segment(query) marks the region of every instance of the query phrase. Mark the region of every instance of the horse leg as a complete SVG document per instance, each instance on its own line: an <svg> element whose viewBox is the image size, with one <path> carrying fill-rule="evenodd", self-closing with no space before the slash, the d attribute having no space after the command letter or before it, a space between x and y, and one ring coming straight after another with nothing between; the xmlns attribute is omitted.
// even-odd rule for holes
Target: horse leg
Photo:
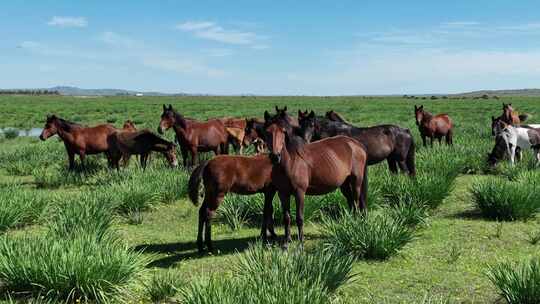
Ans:
<svg viewBox="0 0 540 304"><path fill-rule="evenodd" d="M441 145L442 136L439 136L437 137L439 145Z"/></svg>
<svg viewBox="0 0 540 304"><path fill-rule="evenodd" d="M445 137L446 143L448 145L453 145L453 133L451 129L447 132L447 133Z"/></svg>
<svg viewBox="0 0 540 304"><path fill-rule="evenodd" d="M516 160L519 162L521 162L522 158L522 151L520 147L516 147Z"/></svg>
<svg viewBox="0 0 540 304"><path fill-rule="evenodd" d="M68 156L69 165L69 169L70 171L74 169L75 155L75 153L73 151L69 150L67 150Z"/></svg>
<svg viewBox="0 0 540 304"><path fill-rule="evenodd" d="M422 134L421 136L422 138L424 148L425 147L427 146L426 137L426 136Z"/></svg>
<svg viewBox="0 0 540 304"><path fill-rule="evenodd" d="M265 200L263 214L263 224L261 230L261 238L265 244L269 235L271 239L275 239L277 236L274 230L273 221L273 206L272 202L276 191L273 188L272 190L268 190L264 192Z"/></svg>
<svg viewBox="0 0 540 304"><path fill-rule="evenodd" d="M341 185L340 189L342 193L345 197L347 201L350 211L355 211L356 207L354 200L352 189L350 183L351 182L347 182L342 185ZM353 178L351 177L347 178L349 179Z"/></svg>
<svg viewBox="0 0 540 304"><path fill-rule="evenodd" d="M434 138L432 135L430 138L430 144L432 148L433 146Z"/></svg>
<svg viewBox="0 0 540 304"><path fill-rule="evenodd" d="M512 147L510 149L510 160L512 165L516 164L515 163L516 146L512 145Z"/></svg>
<svg viewBox="0 0 540 304"><path fill-rule="evenodd" d="M82 149L79 153L79 155L81 166L84 172L85 170L86 172L85 163L84 165L85 155L85 151L83 150Z"/></svg>
<svg viewBox="0 0 540 304"><path fill-rule="evenodd" d="M225 193L219 193L215 199L211 201L208 205L208 207L206 210L207 214L206 215L206 220L205 239L206 245L209 252L213 252L213 248L211 238L211 221L213 217L214 216L218 205L223 201Z"/></svg>
<svg viewBox="0 0 540 304"><path fill-rule="evenodd" d="M145 170L146 168L147 163L148 153L144 153L140 155L140 164L142 169Z"/></svg>
<svg viewBox="0 0 540 304"><path fill-rule="evenodd" d="M197 147L195 146L196 147L192 147L190 151L191 155L191 161L189 165L191 167L197 164L198 158L197 152Z"/></svg>
<svg viewBox="0 0 540 304"><path fill-rule="evenodd" d="M536 164L539 165L540 165L540 148L534 150L536 155L536 160L537 160Z"/></svg>
<svg viewBox="0 0 540 304"><path fill-rule="evenodd" d="M300 242L301 246L303 246L304 236L303 230L304 214L304 205L305 191L298 189L295 194L296 208L296 222L298 230L298 238Z"/></svg>
<svg viewBox="0 0 540 304"><path fill-rule="evenodd" d="M288 245L290 241L291 243L290 225L290 194L288 193L279 192L279 195L282 207L283 213L283 223L285 227L285 238L283 246L285 249L288 248Z"/></svg>
<svg viewBox="0 0 540 304"><path fill-rule="evenodd" d="M203 240L203 231L205 227L204 227L207 221L206 216L207 218L207 205L206 198L205 196L205 201L201 206L199 210L199 218L198 227L197 244L199 253L201 253L204 251Z"/></svg>
<svg viewBox="0 0 540 304"><path fill-rule="evenodd" d="M387 162L389 167L390 172L395 174L398 173L397 164L397 163L394 157L390 156L387 158Z"/></svg>
<svg viewBox="0 0 540 304"><path fill-rule="evenodd" d="M187 149L186 149L183 147L181 147L181 152L183 160L183 165L185 169L187 167L188 155Z"/></svg>
<svg viewBox="0 0 540 304"><path fill-rule="evenodd" d="M367 206L367 186L368 181L367 174L367 166L365 166L358 176L351 180L351 186L353 190L353 195L358 201L358 207L361 211L365 211Z"/></svg>

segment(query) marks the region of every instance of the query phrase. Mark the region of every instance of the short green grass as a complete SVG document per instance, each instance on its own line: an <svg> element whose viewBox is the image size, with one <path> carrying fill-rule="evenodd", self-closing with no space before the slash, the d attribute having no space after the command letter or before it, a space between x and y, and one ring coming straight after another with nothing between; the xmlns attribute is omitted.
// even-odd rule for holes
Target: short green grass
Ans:
<svg viewBox="0 0 540 304"><path fill-rule="evenodd" d="M437 187L436 200L426 211L429 215L418 228L414 240L406 244L397 254L384 261L356 261L353 267L354 281L339 290L339 297L346 303L420 303L424 302L477 303L491 303L500 299L497 291L485 274L489 266L501 260L519 261L538 254L538 246L530 242L531 235L538 232L536 220L501 223L483 218L475 206L470 191L473 182L494 178L483 173L518 176L521 167L509 170L504 166L492 172L485 167L485 157L492 147L489 125L491 115L500 115L501 101L483 100L412 101L399 98L325 97L186 97L139 98L113 97L86 99L56 96L0 96L0 105L4 110L1 115L0 126L21 128L42 127L47 113L55 113L65 118L89 125L109 121L120 127L125 119L135 120L139 127L157 128L162 105L171 103L189 117L200 118L231 116L242 117L260 117L265 109L272 110L275 105L287 105L294 115L297 109L313 109L319 113L332 109L342 113L353 123L362 126L386 123L394 123L410 128L420 146L419 135L413 120L413 105L422 103L431 112L448 112L456 123L454 147L418 148L418 172L426 176L457 165L460 174L451 187ZM157 276L178 276L187 281L206 279L213 275L231 275L233 262L256 241L260 232L258 225L244 224L233 230L223 221L216 220L212 230L216 254L199 256L195 244L198 210L186 197L184 184L186 173L178 171L176 177L156 158L150 166L158 171L144 175L133 160L129 169L113 174L103 167L104 157L93 157L96 170L75 179L62 173L68 162L62 144L53 138L44 143L34 138L18 138L8 140L0 139L0 189L15 184L46 196L83 195L93 192L114 197L113 189L122 183L132 183L156 191L140 215L142 219L137 226L121 211L116 210L113 227L131 248L142 251L144 256L152 260L148 267ZM385 178L386 164L370 168L370 208L394 200L407 201L395 195L392 177ZM46 208L40 217L28 222L29 226L15 225L6 232L8 237L27 235L43 235L47 219L51 219L54 208ZM305 225L306 249L316 248L324 237L321 233L320 222L315 214ZM539 117L535 110L539 98L507 99L520 111ZM333 209L340 192L321 201L321 207ZM138 289L141 301L151 302L144 284ZM434 197L421 191L431 191L431 187L417 187L417 198ZM162 172L169 172L162 178L170 189L170 194L159 181ZM280 214L279 202L274 198L276 214ZM283 228L278 224L276 233L283 236ZM310 200L305 209L311 208L316 200ZM526 153L525 162L530 162L530 153ZM406 188L406 180L397 184ZM165 136L172 138L171 131Z"/></svg>

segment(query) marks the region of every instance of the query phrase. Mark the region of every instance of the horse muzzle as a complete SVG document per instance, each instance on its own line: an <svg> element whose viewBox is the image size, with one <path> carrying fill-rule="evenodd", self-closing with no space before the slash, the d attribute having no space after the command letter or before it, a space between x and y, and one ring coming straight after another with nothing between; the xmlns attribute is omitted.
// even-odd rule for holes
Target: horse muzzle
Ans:
<svg viewBox="0 0 540 304"><path fill-rule="evenodd" d="M160 126L157 128L157 132L160 134L164 134L163 128Z"/></svg>
<svg viewBox="0 0 540 304"><path fill-rule="evenodd" d="M269 154L270 160L271 160L273 164L279 164L281 160L281 154L271 153Z"/></svg>
<svg viewBox="0 0 540 304"><path fill-rule="evenodd" d="M39 138L41 141L45 141L46 139L42 133L39 137Z"/></svg>

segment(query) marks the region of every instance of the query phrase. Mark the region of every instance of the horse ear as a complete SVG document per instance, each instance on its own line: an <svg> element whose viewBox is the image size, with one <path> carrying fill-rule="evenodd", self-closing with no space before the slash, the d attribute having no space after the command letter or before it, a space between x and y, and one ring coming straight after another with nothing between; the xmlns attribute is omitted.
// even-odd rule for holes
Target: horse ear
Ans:
<svg viewBox="0 0 540 304"><path fill-rule="evenodd" d="M313 110L312 110L309 115L308 117L310 118L314 118L315 116L315 114Z"/></svg>
<svg viewBox="0 0 540 304"><path fill-rule="evenodd" d="M279 109L277 105L275 107L276 112L279 112Z"/></svg>
<svg viewBox="0 0 540 304"><path fill-rule="evenodd" d="M496 120L497 119L493 116L490 118L492 118L492 122Z"/></svg>
<svg viewBox="0 0 540 304"><path fill-rule="evenodd" d="M303 117L303 112L300 110L298 110L298 117L301 117L299 118Z"/></svg>
<svg viewBox="0 0 540 304"><path fill-rule="evenodd" d="M169 104L169 110L173 110L173 108L171 104Z"/></svg>
<svg viewBox="0 0 540 304"><path fill-rule="evenodd" d="M167 108L165 104L163 104L163 110L166 111L167 109Z"/></svg>
<svg viewBox="0 0 540 304"><path fill-rule="evenodd" d="M287 110L287 106L285 106L283 110L285 113Z"/></svg>
<svg viewBox="0 0 540 304"><path fill-rule="evenodd" d="M418 108L416 104L414 106L415 110L415 112Z"/></svg>
<svg viewBox="0 0 540 304"><path fill-rule="evenodd" d="M271 115L267 112L269 111L265 111L264 114L264 118L266 122L267 120L267 122L271 120ZM277 109L277 106L276 107Z"/></svg>
<svg viewBox="0 0 540 304"><path fill-rule="evenodd" d="M422 110L423 109L423 105L422 105L417 109Z"/></svg>

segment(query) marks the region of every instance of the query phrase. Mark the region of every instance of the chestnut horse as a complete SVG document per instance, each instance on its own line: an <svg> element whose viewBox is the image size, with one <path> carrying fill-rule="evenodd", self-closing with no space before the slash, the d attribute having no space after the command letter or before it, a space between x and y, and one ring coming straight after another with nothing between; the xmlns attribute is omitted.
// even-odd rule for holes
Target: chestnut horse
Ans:
<svg viewBox="0 0 540 304"><path fill-rule="evenodd" d="M266 141L270 151L270 159L276 168L272 172L272 183L277 189L282 205L284 215L285 235L285 248L291 239L290 232L290 196L294 194L296 203L296 220L299 240L303 243L303 223L304 199L305 195L323 195L340 188L352 210L366 210L367 186L367 154L364 146L354 139L344 136L336 136L308 144L300 137L294 135L289 132L291 126L286 121L273 118L265 111Z"/></svg>
<svg viewBox="0 0 540 304"><path fill-rule="evenodd" d="M433 138L438 139L440 145L442 137L444 137L447 145L453 145L453 124L451 118L446 114L440 114L434 115L424 110L423 105L419 107L415 106L415 115L416 123L419 128L423 143L424 146L426 146L426 137L430 139L431 146L433 146Z"/></svg>
<svg viewBox="0 0 540 304"><path fill-rule="evenodd" d="M199 192L199 185L202 178L204 185L205 193L203 203L199 211L199 218L197 244L200 252L204 251L203 244L203 232L208 251L212 251L211 232L211 220L226 194L230 192L246 195L258 193L264 193L265 201L263 216L263 223L261 231L261 236L265 242L269 232L271 238L277 237L274 231L272 218L273 210L272 201L276 191L271 182L271 175L273 167L267 155L259 155L250 157L245 156L219 155L209 161L203 163L194 169L190 177L188 185L190 199L196 205L198 204Z"/></svg>
<svg viewBox="0 0 540 304"><path fill-rule="evenodd" d="M492 115L492 122L491 127L493 136L497 135L500 130L500 122L503 122L507 124L514 125L518 125L527 120L529 114L520 114L513 110L512 104L507 104L503 103L502 106L503 113L498 117L496 118Z"/></svg>
<svg viewBox="0 0 540 304"><path fill-rule="evenodd" d="M176 158L176 144L165 140L161 138L149 130L147 129L137 131L118 131L110 135L108 139L109 143L112 166L119 170L119 162L120 158L128 159L132 155L140 155L140 165L145 170L150 152L154 151L162 153L172 167L176 167L178 164Z"/></svg>
<svg viewBox="0 0 540 304"><path fill-rule="evenodd" d="M360 128L350 124L331 120L326 117L316 116L312 110L309 114L303 113L299 113L300 129L299 134L307 141L318 140L339 135L347 136L355 139L362 143L366 149L368 157L368 165L376 164L386 159L391 173L397 173L399 167L403 173L407 173L411 176L416 176L415 159L415 145L413 137L408 129L393 125L381 125L365 128Z"/></svg>
<svg viewBox="0 0 540 304"><path fill-rule="evenodd" d="M180 145L184 167L191 166L197 163L197 156L198 152L208 152L212 151L216 154L228 154L228 134L222 122L218 120L210 120L206 122L201 122L186 119L169 105L169 107L163 106L163 111L158 131L160 134L172 127L176 134L177 139ZM188 152L191 152L191 162L188 166Z"/></svg>
<svg viewBox="0 0 540 304"><path fill-rule="evenodd" d="M106 153L109 165L111 165L111 160L109 152L109 145L107 140L110 135L117 131L111 124L104 124L93 127L84 127L76 123L65 120L54 115L48 115L42 132L39 137L43 141L57 134L63 141L68 155L70 171L74 169L74 156L78 153L81 164L84 170L84 160L87 155Z"/></svg>

